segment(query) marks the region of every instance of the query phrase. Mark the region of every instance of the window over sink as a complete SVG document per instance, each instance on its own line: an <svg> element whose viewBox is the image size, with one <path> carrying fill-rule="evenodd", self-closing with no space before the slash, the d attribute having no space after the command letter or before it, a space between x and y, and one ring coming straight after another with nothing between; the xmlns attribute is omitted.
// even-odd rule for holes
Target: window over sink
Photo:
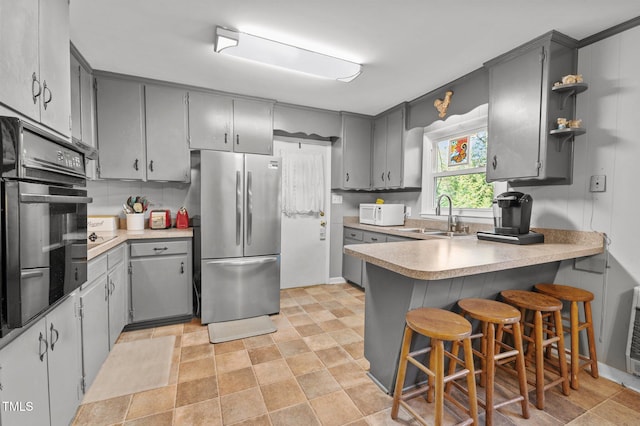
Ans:
<svg viewBox="0 0 640 426"><path fill-rule="evenodd" d="M446 120L435 122L425 128L423 147L422 215L430 215L435 213L437 199L445 194L451 197L453 205L453 214L464 216L491 217L492 213L492 202L494 194L506 191L506 183L486 183L487 147L491 140L487 130L487 117L488 105L484 104L464 115L452 116ZM448 201L443 201L443 207L448 209Z"/></svg>

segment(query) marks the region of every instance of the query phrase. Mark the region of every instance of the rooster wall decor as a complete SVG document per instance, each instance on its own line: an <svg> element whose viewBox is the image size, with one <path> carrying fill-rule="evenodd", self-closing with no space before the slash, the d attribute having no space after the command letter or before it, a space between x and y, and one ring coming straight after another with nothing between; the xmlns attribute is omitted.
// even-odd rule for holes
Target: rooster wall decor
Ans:
<svg viewBox="0 0 640 426"><path fill-rule="evenodd" d="M434 102L434 106L439 112L439 116L440 118L444 118L446 116L448 107L450 103L452 95L453 95L453 91L450 90L445 93L444 101L443 99L436 99Z"/></svg>

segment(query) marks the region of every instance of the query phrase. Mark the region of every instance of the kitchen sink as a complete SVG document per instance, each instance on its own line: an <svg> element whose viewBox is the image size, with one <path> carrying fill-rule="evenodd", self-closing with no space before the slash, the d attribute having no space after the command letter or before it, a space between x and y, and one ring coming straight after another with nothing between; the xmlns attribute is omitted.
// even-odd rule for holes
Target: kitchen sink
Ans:
<svg viewBox="0 0 640 426"><path fill-rule="evenodd" d="M450 237L463 236L467 236L471 234L463 232L449 232L442 230L426 228L390 228L395 231L414 233L417 233L425 235L437 236Z"/></svg>

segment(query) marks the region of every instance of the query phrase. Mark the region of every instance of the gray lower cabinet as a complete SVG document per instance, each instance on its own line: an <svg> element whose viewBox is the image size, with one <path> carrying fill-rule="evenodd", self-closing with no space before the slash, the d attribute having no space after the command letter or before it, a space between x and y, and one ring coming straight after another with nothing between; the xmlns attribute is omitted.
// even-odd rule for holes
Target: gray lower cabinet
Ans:
<svg viewBox="0 0 640 426"><path fill-rule="evenodd" d="M112 348L123 329L127 323L127 270L125 262L127 247L124 243L118 247L112 250L107 253L107 280L108 306L109 344L110 349Z"/></svg>
<svg viewBox="0 0 640 426"><path fill-rule="evenodd" d="M363 231L363 242L367 244L374 243L383 243L387 242L387 235L385 234L372 232L368 231ZM361 260L362 276L361 286L366 289L368 286L368 276L366 266L366 262Z"/></svg>
<svg viewBox="0 0 640 426"><path fill-rule="evenodd" d="M90 261L88 265L88 285L82 288L80 295L80 301L82 316L82 346L83 372L86 389L92 384L100 368L127 322L127 303L126 244L121 244L102 255Z"/></svg>
<svg viewBox="0 0 640 426"><path fill-rule="evenodd" d="M0 410L0 421L5 425L68 425L72 421L81 398L81 372L79 358L80 349L79 318L76 314L77 293L73 293L52 311L0 351L0 399L2 403Z"/></svg>
<svg viewBox="0 0 640 426"><path fill-rule="evenodd" d="M192 248L190 239L172 239L170 240L155 240L148 242L136 242L130 244L130 279L131 293L130 310L131 322L136 323L146 321L165 319L173 317L189 316L193 313L191 280L192 272Z"/></svg>
<svg viewBox="0 0 640 426"><path fill-rule="evenodd" d="M108 356L109 348L108 307L108 299L106 294L107 282L106 274L102 274L98 279L91 281L89 285L81 290L80 297L80 302L82 313L82 365L85 389L88 389L95 379L101 366Z"/></svg>
<svg viewBox="0 0 640 426"><path fill-rule="evenodd" d="M364 231L345 227L344 232L343 245L393 242L414 240L411 238L389 235L381 233L368 231ZM366 289L368 282L368 278L366 268L366 263L359 258L349 255L343 253L342 274L343 278Z"/></svg>
<svg viewBox="0 0 640 426"><path fill-rule="evenodd" d="M348 281L362 286L362 260L353 256L343 253L342 260L342 276ZM358 244L363 244L363 231L348 228L344 228L343 245Z"/></svg>

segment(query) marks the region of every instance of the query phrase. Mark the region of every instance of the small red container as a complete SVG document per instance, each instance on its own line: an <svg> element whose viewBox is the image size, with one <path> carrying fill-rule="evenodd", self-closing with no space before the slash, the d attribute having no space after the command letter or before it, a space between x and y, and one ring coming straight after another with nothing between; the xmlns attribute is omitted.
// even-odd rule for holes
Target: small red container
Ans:
<svg viewBox="0 0 640 426"><path fill-rule="evenodd" d="M189 227L189 218L187 210L183 207L181 207L177 213L176 218L176 228L183 229L185 229Z"/></svg>

